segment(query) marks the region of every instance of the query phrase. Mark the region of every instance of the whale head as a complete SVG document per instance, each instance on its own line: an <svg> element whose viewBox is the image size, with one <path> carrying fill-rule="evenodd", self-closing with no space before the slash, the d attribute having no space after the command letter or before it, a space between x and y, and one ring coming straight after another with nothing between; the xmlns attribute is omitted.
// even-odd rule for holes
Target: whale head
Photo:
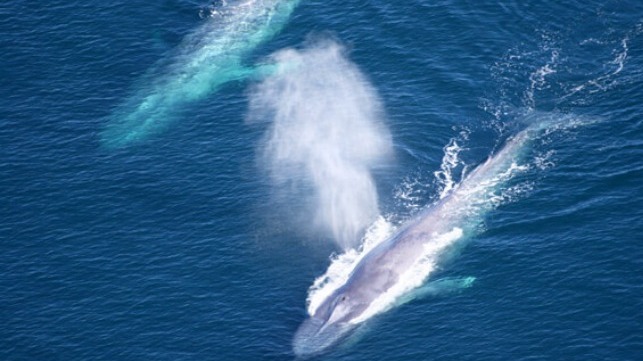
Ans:
<svg viewBox="0 0 643 361"><path fill-rule="evenodd" d="M350 332L356 328L358 324L355 320L366 310L369 304L358 294L344 288L340 288L329 297L315 310L314 314L304 321L295 334L293 341L293 350L296 355L302 357L315 355L325 351L345 338Z"/></svg>

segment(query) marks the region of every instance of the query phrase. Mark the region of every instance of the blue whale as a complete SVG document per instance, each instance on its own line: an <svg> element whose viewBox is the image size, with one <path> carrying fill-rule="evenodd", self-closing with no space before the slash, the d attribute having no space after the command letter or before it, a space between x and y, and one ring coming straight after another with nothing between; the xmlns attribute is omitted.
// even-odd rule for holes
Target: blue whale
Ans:
<svg viewBox="0 0 643 361"><path fill-rule="evenodd" d="M484 213L494 208L493 196L512 178L512 174L520 168L517 164L523 156L528 145L544 127L540 126L531 126L520 132L507 141L505 146L471 172L442 199L422 211L390 237L373 248L357 263L345 283L339 287L316 308L302 324L294 335L293 344L293 352L299 356L315 355L326 350L344 338L359 325L374 314L372 307L381 296L390 291L403 279L405 275L423 256L427 247L433 247L437 253L442 253L454 245L456 240L465 238L474 233ZM443 235L451 235L445 243ZM380 308L376 313L387 309Z"/></svg>
<svg viewBox="0 0 643 361"><path fill-rule="evenodd" d="M166 66L151 71L141 82L128 99L117 107L109 117L105 128L100 134L102 144L109 148L117 148L141 141L165 129L168 125L185 106L206 97L226 83L252 76L261 76L270 68L266 66L254 68L244 67L244 61L252 50L278 33L287 23L299 0L246 0L227 3L218 11L213 11L210 19L186 37Z"/></svg>

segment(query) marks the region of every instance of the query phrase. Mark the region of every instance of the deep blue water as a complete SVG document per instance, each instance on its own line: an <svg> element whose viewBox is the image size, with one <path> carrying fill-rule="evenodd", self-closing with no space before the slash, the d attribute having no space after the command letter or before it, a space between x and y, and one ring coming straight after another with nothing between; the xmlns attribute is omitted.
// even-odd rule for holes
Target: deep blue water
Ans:
<svg viewBox="0 0 643 361"><path fill-rule="evenodd" d="M68 1L32 2L9 0L0 5L0 285L0 360L292 360L291 338L304 317L308 286L328 267L330 253L340 252L327 234L317 231L303 220L314 217L298 198L276 201L258 155L267 125L247 122L249 92L258 78L232 80L209 95L184 105L173 121L141 142L116 149L101 145L101 135L114 109L124 102L142 78L163 74L163 62L181 46L181 39L209 20L205 15L212 4L193 0L137 1ZM524 111L571 115L592 121L534 146L552 164L522 176L534 187L526 194L488 214L483 231L441 269L442 275L471 275L477 278L473 287L453 294L416 300L388 311L368 323L357 341L335 348L320 359L357 360L638 360L643 354L643 102L643 3L636 1L409 1L403 2L302 0L284 29L246 54L249 65L282 48L305 47L315 38L332 38L346 47L348 56L379 92L394 146L394 158L374 171L382 213L394 219L406 219L411 212L395 195L412 178L419 204L430 204L438 192L433 174L440 166L446 145L466 129L463 160L470 165L481 163L515 130Z"/></svg>

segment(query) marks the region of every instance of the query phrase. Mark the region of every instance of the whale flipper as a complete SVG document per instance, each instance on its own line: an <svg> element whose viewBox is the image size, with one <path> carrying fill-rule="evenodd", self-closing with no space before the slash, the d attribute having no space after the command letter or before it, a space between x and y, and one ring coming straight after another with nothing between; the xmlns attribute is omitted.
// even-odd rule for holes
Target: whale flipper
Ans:
<svg viewBox="0 0 643 361"><path fill-rule="evenodd" d="M421 299L432 296L441 296L456 293L468 288L472 287L477 277L469 276L465 277L448 277L431 281L401 297L395 302L395 306L402 305L417 299Z"/></svg>

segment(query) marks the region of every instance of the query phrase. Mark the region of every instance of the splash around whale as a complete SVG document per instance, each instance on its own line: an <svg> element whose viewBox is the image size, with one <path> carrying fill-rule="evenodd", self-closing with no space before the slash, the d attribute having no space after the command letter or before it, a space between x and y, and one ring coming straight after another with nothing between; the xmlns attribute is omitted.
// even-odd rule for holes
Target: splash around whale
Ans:
<svg viewBox="0 0 643 361"><path fill-rule="evenodd" d="M344 281L337 284L335 288L309 298L308 317L295 333L292 344L295 355L305 357L325 352L345 338L360 325L374 316L408 300L409 296L425 283L426 279L435 269L441 257L476 232L486 213L501 204L497 195L506 191L507 183L518 174L528 169L528 165L520 165L531 143L545 132L559 126L540 119L537 124L533 124L509 139L501 149L472 171L457 185L443 194L437 202L429 206L387 238L368 249L364 249ZM460 282L447 284L464 288L470 286L473 278L467 278Z"/></svg>
<svg viewBox="0 0 643 361"><path fill-rule="evenodd" d="M220 9L213 10L204 24L185 37L167 65L154 68L148 72L134 89L131 96L116 108L107 120L106 126L100 135L102 145L111 148L122 147L145 139L164 130L168 125L186 105L204 98L228 82L254 76L259 76L270 70L270 66L248 67L244 66L244 61L252 50L278 33L286 24L290 16L300 0L248 0L224 3Z"/></svg>

